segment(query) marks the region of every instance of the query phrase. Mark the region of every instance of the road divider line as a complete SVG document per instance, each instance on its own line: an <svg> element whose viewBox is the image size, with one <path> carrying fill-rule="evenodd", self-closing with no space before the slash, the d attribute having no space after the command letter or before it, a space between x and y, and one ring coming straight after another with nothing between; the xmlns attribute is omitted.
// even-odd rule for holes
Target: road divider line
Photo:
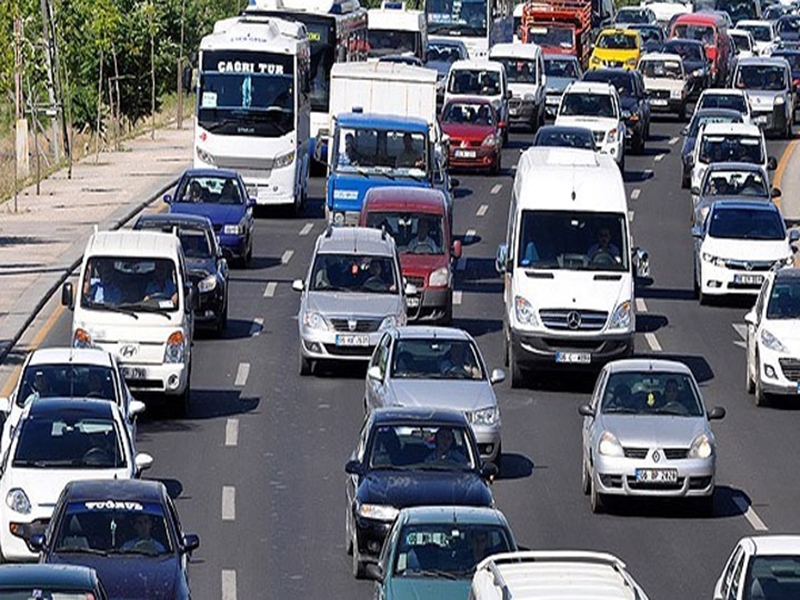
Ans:
<svg viewBox="0 0 800 600"><path fill-rule="evenodd" d="M461 305L462 301L462 291L458 290L453 292L453 305Z"/></svg>
<svg viewBox="0 0 800 600"><path fill-rule="evenodd" d="M257 318L252 322L249 334L250 337L254 337L259 336L263 329L264 319L262 318Z"/></svg>
<svg viewBox="0 0 800 600"><path fill-rule="evenodd" d="M628 218L631 223L632 221L633 223L635 214L634 211L628 211Z"/></svg>
<svg viewBox="0 0 800 600"><path fill-rule="evenodd" d="M235 386L239 387L243 387L246 385L249 374L250 368L250 363L244 363L238 364L237 372L234 383Z"/></svg>
<svg viewBox="0 0 800 600"><path fill-rule="evenodd" d="M735 331L742 340L746 340L747 336L747 325L740 323L732 323L731 325Z"/></svg>
<svg viewBox="0 0 800 600"><path fill-rule="evenodd" d="M638 200L639 197L641 193L641 189L637 188L633 190L632 191L630 196L632 200Z"/></svg>
<svg viewBox="0 0 800 600"><path fill-rule="evenodd" d="M645 338L652 351L657 352L661 352L662 348L654 333L650 332L645 333Z"/></svg>
<svg viewBox="0 0 800 600"><path fill-rule="evenodd" d="M222 600L237 600L236 570L223 570L222 572L222 576L221 580L222 584L222 595L221 593Z"/></svg>
<svg viewBox="0 0 800 600"><path fill-rule="evenodd" d="M464 271L466 268L467 262L467 258L463 256L459 258L456 264L456 270L460 271Z"/></svg>
<svg viewBox="0 0 800 600"><path fill-rule="evenodd" d="M286 250L281 257L281 264L286 265L291 259L295 251L291 250Z"/></svg>
<svg viewBox="0 0 800 600"><path fill-rule="evenodd" d="M235 418L228 418L226 422L225 435L225 447L234 447L238 445L239 420Z"/></svg>
<svg viewBox="0 0 800 600"><path fill-rule="evenodd" d="M502 190L503 184L496 184L490 191L491 196L492 195L496 195Z"/></svg>
<svg viewBox="0 0 800 600"><path fill-rule="evenodd" d="M272 281L267 283L263 296L266 298L270 298L274 296L277 286L277 282Z"/></svg>
<svg viewBox="0 0 800 600"><path fill-rule="evenodd" d="M236 517L236 490L234 486L223 486L222 491L222 505L221 512L223 521L234 521Z"/></svg>
<svg viewBox="0 0 800 600"><path fill-rule="evenodd" d="M314 226L314 224L310 222L305 224L298 234L301 236L307 236L312 230Z"/></svg>
<svg viewBox="0 0 800 600"><path fill-rule="evenodd" d="M745 518L756 531L768 531L768 528L761 518L757 515L749 501L744 497L740 495L735 495L731 497L735 504L743 514Z"/></svg>
<svg viewBox="0 0 800 600"><path fill-rule="evenodd" d="M484 217L487 212L489 207L485 203L478 208L476 215L478 217Z"/></svg>
<svg viewBox="0 0 800 600"><path fill-rule="evenodd" d="M664 159L665 155L665 154L662 153L655 156L654 161L656 162L660 162Z"/></svg>
<svg viewBox="0 0 800 600"><path fill-rule="evenodd" d="M680 140L680 137L674 137L669 140L669 145L673 145L677 144Z"/></svg>
<svg viewBox="0 0 800 600"><path fill-rule="evenodd" d="M474 239L476 237L477 233L475 229L468 229L465 234L464 241L467 243L471 243Z"/></svg>
<svg viewBox="0 0 800 600"><path fill-rule="evenodd" d="M642 298L637 298L636 297L635 302L636 311L639 312L643 313L648 312L648 308L647 307L644 299Z"/></svg>

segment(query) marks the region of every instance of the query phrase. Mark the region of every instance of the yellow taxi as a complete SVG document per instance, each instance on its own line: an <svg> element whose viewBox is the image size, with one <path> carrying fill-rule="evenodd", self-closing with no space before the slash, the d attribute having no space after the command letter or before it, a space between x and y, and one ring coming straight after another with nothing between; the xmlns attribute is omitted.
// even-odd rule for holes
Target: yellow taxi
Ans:
<svg viewBox="0 0 800 600"><path fill-rule="evenodd" d="M641 53L641 40L637 31L624 29L607 29L600 32L593 47L589 62L589 69L612 68L636 69Z"/></svg>

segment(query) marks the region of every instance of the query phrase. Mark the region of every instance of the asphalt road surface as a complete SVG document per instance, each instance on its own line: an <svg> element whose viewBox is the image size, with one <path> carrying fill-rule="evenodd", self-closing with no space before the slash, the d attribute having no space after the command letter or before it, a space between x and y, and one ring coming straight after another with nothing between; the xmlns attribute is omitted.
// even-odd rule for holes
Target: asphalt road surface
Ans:
<svg viewBox="0 0 800 600"><path fill-rule="evenodd" d="M192 588L196 598L369 598L373 583L353 580L345 547L345 462L354 445L363 414L364 368L346 366L315 377L298 376L297 294L291 290L291 280L305 276L316 236L323 232L323 179L313 179L308 211L304 219L262 218L257 221L253 268L232 271L229 330L223 340L199 339L195 344L190 417L171 421L152 409L140 425L139 449L153 454L156 463L146 476L164 480L176 495L184 529L199 533L202 542L191 567ZM643 501L619 504L611 514L593 515L580 488L580 418L576 409L592 393L593 377L554 376L526 390L511 390L507 382L497 388L504 426L501 477L493 486L497 506L506 514L520 544L533 549L586 549L610 551L622 558L653 600L710 597L724 560L739 537L766 527L772 532L800 532L800 482L792 467L800 453L800 413L792 402L759 410L745 391L745 357L740 333L748 301L701 308L692 295L692 246L688 190L680 190L680 124L669 117L654 120L645 156L627 156L626 186L635 244L649 250L653 282L637 290L637 353L686 361L700 381L707 405L727 408L727 419L713 424L719 442L715 518L699 518L680 504ZM504 153L502 176L461 174L455 201L455 232L465 240L464 257L456 273L455 325L474 334L490 368L502 367L502 286L492 266L496 248L503 238L515 162L532 134L516 133ZM43 345L69 344L69 313L63 313ZM786 142L770 140L770 154L780 158Z"/></svg>

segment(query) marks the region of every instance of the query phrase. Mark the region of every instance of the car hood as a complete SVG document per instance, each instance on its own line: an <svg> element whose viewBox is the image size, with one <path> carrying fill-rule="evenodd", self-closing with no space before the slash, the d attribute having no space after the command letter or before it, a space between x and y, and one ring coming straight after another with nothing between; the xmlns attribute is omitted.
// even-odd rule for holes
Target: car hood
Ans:
<svg viewBox="0 0 800 600"><path fill-rule="evenodd" d="M312 292L307 293L306 306L307 310L318 312L326 316L360 317L359 316L380 318L400 313L402 308L402 297L398 294L393 295L373 293Z"/></svg>
<svg viewBox="0 0 800 600"><path fill-rule="evenodd" d="M386 597L395 600L422 600L434 598L438 600L464 599L468 596L471 584L471 579L454 580L423 578L398 577L392 579L387 585L387 593Z"/></svg>
<svg viewBox="0 0 800 600"><path fill-rule="evenodd" d="M606 61L624 62L630 59L638 59L639 55L639 50L633 49L610 49L595 47L592 53L592 58L595 58Z"/></svg>
<svg viewBox="0 0 800 600"><path fill-rule="evenodd" d="M201 279L216 271L216 260L210 257L205 259L199 258L186 258L186 265L190 278L195 283Z"/></svg>
<svg viewBox="0 0 800 600"><path fill-rule="evenodd" d="M596 131L602 131L606 132L617 127L619 123L618 119L614 118L595 117L583 116L569 116L557 115L555 125L574 126L587 128Z"/></svg>
<svg viewBox="0 0 800 600"><path fill-rule="evenodd" d="M4 473L3 477L5 490L10 490L16 488L22 489L28 497L32 507L52 511L64 487L71 481L80 481L100 479L117 479L126 480L130 478L131 474L126 468L116 469L33 469L14 467Z"/></svg>
<svg viewBox="0 0 800 600"><path fill-rule="evenodd" d="M428 61L425 66L426 68L434 70L437 72L437 77L440 79L445 77L449 71L451 64L450 62L440 61Z"/></svg>
<svg viewBox="0 0 800 600"><path fill-rule="evenodd" d="M611 415L603 414L601 422L603 429L613 434L623 447L670 448L688 448L696 437L707 430L706 422L703 417L677 417L662 415L655 416L637 415Z"/></svg>
<svg viewBox="0 0 800 600"><path fill-rule="evenodd" d="M492 406L496 406L497 402L491 384L487 381L469 381L449 379L391 379L389 384L394 405L406 407L421 407L443 409L454 409L462 411L472 411Z"/></svg>
<svg viewBox="0 0 800 600"><path fill-rule="evenodd" d="M491 491L483 479L473 471L417 470L402 472L373 470L361 480L358 490L358 498L361 503L367 503L389 505L399 508L414 506L436 506L449 505L472 506L492 506L493 502Z"/></svg>
<svg viewBox="0 0 800 600"><path fill-rule="evenodd" d="M648 77L644 77L645 87L648 90L682 90L685 86L685 80L681 79L673 79L657 77L658 78Z"/></svg>
<svg viewBox="0 0 800 600"><path fill-rule="evenodd" d="M536 310L548 309L573 309L611 311L622 301L631 299L630 280L629 273L597 272L594 277L614 277L614 280L594 280L588 285L587 271L563 271L553 270L553 279L541 278L531 280L526 277L524 283L516 289L515 293L536 302Z"/></svg>
<svg viewBox="0 0 800 600"><path fill-rule="evenodd" d="M771 110L774 105L774 99L778 96L784 95L785 91L781 90L774 91L762 90L752 91L748 90L747 94L752 111L758 111Z"/></svg>
<svg viewBox="0 0 800 600"><path fill-rule="evenodd" d="M725 239L707 237L703 242L702 251L726 259L760 261L781 259L791 255L791 250L786 240L759 240Z"/></svg>
<svg viewBox="0 0 800 600"><path fill-rule="evenodd" d="M214 225L234 224L238 224L244 216L246 212L246 208L243 204L237 205L227 205L200 203L177 202L170 205L170 213L195 215L208 217Z"/></svg>
<svg viewBox="0 0 800 600"><path fill-rule="evenodd" d="M546 93L562 93L567 86L575 80L572 78L564 77L551 76L547 75Z"/></svg>
<svg viewBox="0 0 800 600"><path fill-rule="evenodd" d="M418 276L426 277L426 276L439 268L449 266L448 256L445 254L426 254L404 253L400 255L401 270L403 275Z"/></svg>
<svg viewBox="0 0 800 600"><path fill-rule="evenodd" d="M493 126L467 124L443 123L441 127L444 133L448 135L453 141L462 140L482 142L489 134L494 134L496 130ZM452 147L457 147L454 143Z"/></svg>
<svg viewBox="0 0 800 600"><path fill-rule="evenodd" d="M65 564L84 566L94 569L102 582L109 598L134 600L170 600L175 598L176 583L180 570L180 560L175 556L153 557L134 555L97 556L72 553L60 555L55 553L49 555L47 559L48 563Z"/></svg>

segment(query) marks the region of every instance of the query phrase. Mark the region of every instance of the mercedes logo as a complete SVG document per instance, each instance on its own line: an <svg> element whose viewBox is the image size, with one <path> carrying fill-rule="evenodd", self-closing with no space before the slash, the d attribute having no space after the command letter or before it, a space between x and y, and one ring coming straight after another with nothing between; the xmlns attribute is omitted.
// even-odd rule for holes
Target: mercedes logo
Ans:
<svg viewBox="0 0 800 600"><path fill-rule="evenodd" d="M348 328L350 332L352 332L356 331L357 325L357 320L353 319L349 319L351 320L348 320Z"/></svg>
<svg viewBox="0 0 800 600"><path fill-rule="evenodd" d="M655 463L656 461L656 463L660 461L661 456L658 450L657 450L653 452L652 458Z"/></svg>
<svg viewBox="0 0 800 600"><path fill-rule="evenodd" d="M581 324L581 316L579 312L575 311L571 311L567 316L567 325L570 329L575 330L580 328Z"/></svg>
<svg viewBox="0 0 800 600"><path fill-rule="evenodd" d="M120 351L121 356L126 358L130 358L136 355L138 351L137 345L132 344L121 346Z"/></svg>

